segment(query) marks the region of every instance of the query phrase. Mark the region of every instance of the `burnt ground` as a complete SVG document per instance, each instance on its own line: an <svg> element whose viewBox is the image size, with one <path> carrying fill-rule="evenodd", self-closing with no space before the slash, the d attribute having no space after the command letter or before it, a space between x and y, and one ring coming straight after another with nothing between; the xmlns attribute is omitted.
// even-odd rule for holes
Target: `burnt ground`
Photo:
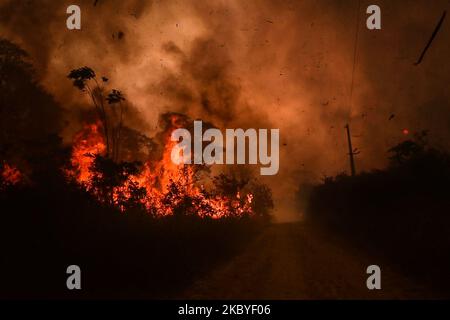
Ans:
<svg viewBox="0 0 450 320"><path fill-rule="evenodd" d="M247 249L225 264L206 275L183 293L177 298L190 299L421 299L440 298L437 293L395 271L393 267L382 261L371 258L364 252L357 252L354 248L350 248L338 239L308 224L300 223L278 224L270 226L248 245ZM372 264L380 265L382 276L381 290L368 290L366 286L366 267Z"/></svg>

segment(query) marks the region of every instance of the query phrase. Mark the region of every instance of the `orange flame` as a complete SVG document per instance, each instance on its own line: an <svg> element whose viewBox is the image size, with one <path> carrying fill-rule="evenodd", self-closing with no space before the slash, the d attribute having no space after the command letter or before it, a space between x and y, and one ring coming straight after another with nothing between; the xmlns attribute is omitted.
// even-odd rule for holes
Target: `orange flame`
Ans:
<svg viewBox="0 0 450 320"><path fill-rule="evenodd" d="M203 218L208 217L215 219L233 216L253 215L252 206L253 194L242 196L239 192L232 198L221 195L216 195L208 191L196 181L194 169L192 165L177 165L172 162L171 155L172 148L175 144L170 138L171 132L179 127L174 116L169 127L163 135L164 143L164 148L161 159L157 161L147 161L138 174L130 176L123 184L113 189L112 194L113 203L123 209L121 205L122 201L130 199L133 187L145 189L145 196L139 201L149 212L157 216L165 216L174 215L180 212L187 215L186 211ZM93 176L92 167L95 155L102 155L106 149L105 143L98 124L90 124L75 135L71 160L72 169L67 170L67 175L75 180L88 191L92 191L92 182Z"/></svg>
<svg viewBox="0 0 450 320"><path fill-rule="evenodd" d="M89 190L90 184L91 186L92 173L90 169L94 161L94 156L102 153L107 149L102 135L100 132L100 124L87 124L84 129L77 133L74 138L75 143L73 144L71 162L73 169L66 171L68 175L76 179L78 183L85 185Z"/></svg>

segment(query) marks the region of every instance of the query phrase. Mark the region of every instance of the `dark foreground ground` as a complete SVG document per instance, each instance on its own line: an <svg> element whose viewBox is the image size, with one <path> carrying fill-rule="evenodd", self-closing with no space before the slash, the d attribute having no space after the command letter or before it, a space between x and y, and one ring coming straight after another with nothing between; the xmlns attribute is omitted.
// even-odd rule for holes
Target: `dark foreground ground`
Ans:
<svg viewBox="0 0 450 320"><path fill-rule="evenodd" d="M308 224L296 223L272 225L263 232L241 253L225 264L208 274L179 296L179 298L200 299L419 299L442 298L443 296L395 271L388 263L369 257L365 252L358 252L337 239ZM369 291L366 286L366 267L375 263L380 266L382 274L382 290Z"/></svg>
<svg viewBox="0 0 450 320"><path fill-rule="evenodd" d="M2 298L63 299L244 299L424 299L449 297L431 288L427 282L419 281L389 259L360 249L340 236L315 224L304 222L255 226L251 224L200 223L184 221L182 229L179 222L166 221L162 226L146 225L142 223L143 230L136 232L136 224L132 225L137 238L122 235L115 229L83 234L76 232L79 242L61 242L61 238L52 237L41 244L36 236L34 244L29 236L25 238L22 249L14 254L5 250L2 259ZM78 263L82 270L82 291L69 291L65 286L66 275L65 268L72 263ZM381 290L369 291L366 286L366 268L373 263L381 267ZM66 250L57 250L62 244Z"/></svg>

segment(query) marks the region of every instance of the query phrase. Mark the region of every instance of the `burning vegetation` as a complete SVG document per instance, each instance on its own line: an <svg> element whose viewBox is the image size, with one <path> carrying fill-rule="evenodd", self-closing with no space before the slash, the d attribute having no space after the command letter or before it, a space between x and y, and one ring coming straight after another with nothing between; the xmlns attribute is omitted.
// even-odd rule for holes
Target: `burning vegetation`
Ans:
<svg viewBox="0 0 450 320"><path fill-rule="evenodd" d="M7 186L13 186L18 184L22 181L23 177L22 173L16 167L12 166L5 162L0 168L0 175L1 177L0 184L2 187Z"/></svg>
<svg viewBox="0 0 450 320"><path fill-rule="evenodd" d="M150 160L143 164L136 162L115 162L105 156L106 145L98 124L88 124L75 136L72 149L71 168L66 171L68 177L75 180L79 185L95 195L102 202L117 206L122 210L132 206L140 206L155 216L164 216L176 214L193 214L202 217L220 218L225 217L237 217L254 214L252 203L253 194L245 189L246 182L242 183L222 175L212 180L215 187L213 191L207 190L198 177L201 172L205 172L204 168L199 168L189 165L174 165L170 159L171 147L171 140L166 141L161 159L153 161ZM226 184L238 184L232 194L225 194Z"/></svg>
<svg viewBox="0 0 450 320"><path fill-rule="evenodd" d="M62 108L35 82L33 67L25 61L27 56L20 48L5 40L0 43L1 69L7 71L2 82L2 98L5 102L1 109L2 116L0 155L0 186L2 190L22 185L33 188L63 184L59 188L70 190L73 185L94 197L100 204L126 212L133 210L142 210L155 217L176 216L182 215L216 219L234 217L268 217L273 205L270 189L251 178L239 178L237 174L212 176L210 167L203 165L177 165L172 162L171 151L175 143L170 138L172 131L178 128L187 128L192 121L185 115L178 113L167 113L160 116L160 131L151 139L129 125L137 120L128 121L136 114L131 104L121 91L116 89L109 90L110 82L107 77L98 77L89 66L73 70L68 75L74 86L87 96L92 106L90 115L83 118L82 128L73 136L71 146L64 147L59 136L62 129ZM17 94L17 88L30 94L31 98L23 99L24 95ZM41 110L39 114L29 100L37 101ZM16 106L10 110L4 109L10 105ZM4 120L8 114L12 121Z"/></svg>
<svg viewBox="0 0 450 320"><path fill-rule="evenodd" d="M270 190L251 179L239 179L222 174L211 178L209 168L205 166L176 164L171 159L171 154L174 143L170 138L172 131L187 123L186 116L174 113L161 116L162 130L154 139L147 138L150 145L154 145L145 161L133 161L133 152L122 141L126 135L136 137L136 133L124 125L124 118L128 105L119 90L113 90L106 96L104 84L100 85L93 70L87 67L71 71L69 77L75 86L90 97L98 116L97 122L86 124L74 137L69 168L65 170L67 177L92 194L102 203L117 207L122 211L138 208L143 209L155 217L186 215L217 219L221 218L266 215L273 205ZM256 202L263 202L267 209L258 211ZM255 199L254 190L258 193Z"/></svg>

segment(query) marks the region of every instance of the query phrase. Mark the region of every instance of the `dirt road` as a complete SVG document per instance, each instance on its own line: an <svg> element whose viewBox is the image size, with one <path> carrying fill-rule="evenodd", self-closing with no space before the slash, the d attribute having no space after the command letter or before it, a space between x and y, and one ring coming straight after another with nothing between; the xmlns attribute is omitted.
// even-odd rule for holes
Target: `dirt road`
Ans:
<svg viewBox="0 0 450 320"><path fill-rule="evenodd" d="M202 299L400 299L427 298L431 297L425 289L393 271L386 265L378 261L373 261L362 253L357 253L341 246L335 241L324 235L301 223L272 225L249 245L247 249L228 263L215 270L197 282L183 294L181 298ZM368 290L366 286L366 267L372 264L377 264L381 267L382 277L382 290Z"/></svg>

